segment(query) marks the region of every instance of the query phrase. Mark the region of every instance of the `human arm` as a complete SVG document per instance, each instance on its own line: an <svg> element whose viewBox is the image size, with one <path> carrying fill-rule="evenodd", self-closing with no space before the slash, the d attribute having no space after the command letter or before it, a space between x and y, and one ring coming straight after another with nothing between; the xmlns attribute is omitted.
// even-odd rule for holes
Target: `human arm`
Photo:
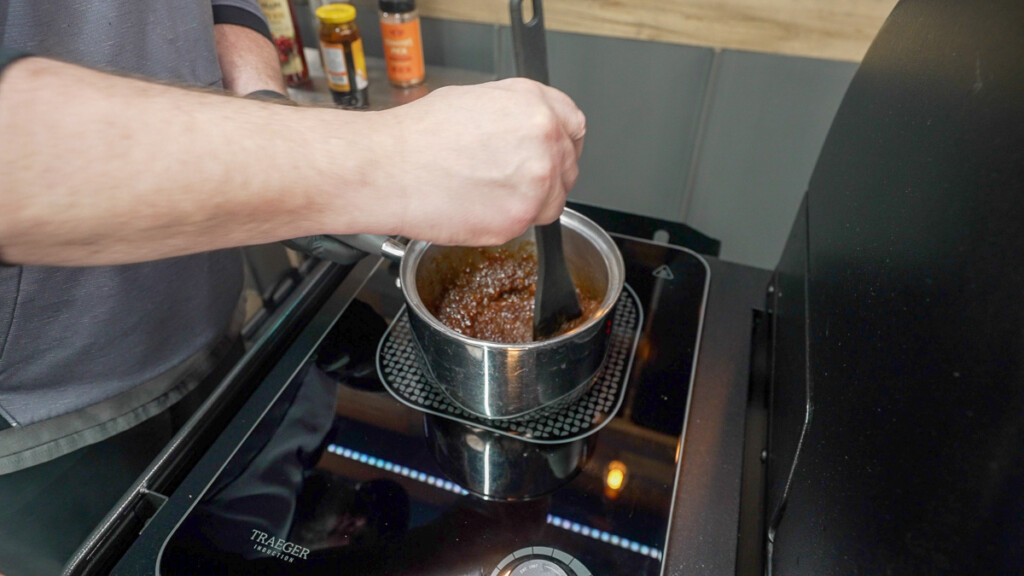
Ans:
<svg viewBox="0 0 1024 576"><path fill-rule="evenodd" d="M556 219L575 180L585 126L583 115L564 93L519 78L476 86L443 88L414 103L387 111L365 112L283 106L127 79L43 58L25 58L7 67L0 85L0 261L27 264L92 265L125 263L318 234L368 233L397 234L447 244L496 244L516 236L531 224ZM64 97L68 85L75 86L75 98Z"/></svg>
<svg viewBox="0 0 1024 576"><path fill-rule="evenodd" d="M271 90L286 96L287 92L276 49L271 38L269 29L255 1L228 0L214 0L212 4L214 21L214 39L225 90L240 97L262 90Z"/></svg>
<svg viewBox="0 0 1024 576"><path fill-rule="evenodd" d="M271 90L287 96L287 91L274 45L258 33L249 28L232 24L219 24L214 27L214 34L219 63L222 71L224 90L241 97L261 90Z"/></svg>

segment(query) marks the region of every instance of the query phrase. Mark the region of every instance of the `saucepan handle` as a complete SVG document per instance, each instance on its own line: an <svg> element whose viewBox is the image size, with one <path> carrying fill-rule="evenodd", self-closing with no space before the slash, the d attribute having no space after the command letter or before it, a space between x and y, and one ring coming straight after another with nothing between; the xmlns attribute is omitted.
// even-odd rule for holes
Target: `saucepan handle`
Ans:
<svg viewBox="0 0 1024 576"><path fill-rule="evenodd" d="M380 255L396 262L400 262L404 255L406 246L400 240L382 235L362 234L355 235L317 235L303 237L282 241L285 246L316 257L342 264L352 264L363 258L366 253Z"/></svg>
<svg viewBox="0 0 1024 576"><path fill-rule="evenodd" d="M370 234L357 234L353 235L333 235L330 237L359 250L371 254L377 254L396 262L400 262L404 256L406 245L398 239L386 236Z"/></svg>

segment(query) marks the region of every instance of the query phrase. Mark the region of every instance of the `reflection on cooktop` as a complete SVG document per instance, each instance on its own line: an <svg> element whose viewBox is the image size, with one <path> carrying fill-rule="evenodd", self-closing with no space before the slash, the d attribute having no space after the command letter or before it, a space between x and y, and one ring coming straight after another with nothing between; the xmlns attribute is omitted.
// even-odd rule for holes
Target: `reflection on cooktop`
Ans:
<svg viewBox="0 0 1024 576"><path fill-rule="evenodd" d="M441 489L463 496L470 494L465 489L448 480L414 469L331 443L326 449L336 455ZM603 530L551 514L547 514L546 519L547 524L604 543L660 560L663 552L658 548L642 544Z"/></svg>

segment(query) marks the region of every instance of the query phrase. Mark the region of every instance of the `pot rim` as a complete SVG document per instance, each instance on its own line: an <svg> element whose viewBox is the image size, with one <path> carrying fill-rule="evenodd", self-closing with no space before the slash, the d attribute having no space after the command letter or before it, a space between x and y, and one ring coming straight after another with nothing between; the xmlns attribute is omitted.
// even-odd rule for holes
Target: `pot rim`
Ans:
<svg viewBox="0 0 1024 576"><path fill-rule="evenodd" d="M622 293L625 276L625 264L620 251L608 233L594 222L578 212L566 207L559 219L560 223L590 241L602 254L609 276L609 284L601 303L597 310L588 320L564 334L545 340L521 343L502 343L479 339L464 335L439 321L426 307L415 287L415 273L421 257L434 243L412 240L407 246L400 265L400 278L401 288L408 306L433 329L452 339L474 347L512 351L531 350L548 347L569 341L601 324L614 308ZM521 235L505 244L518 241L532 231L532 227Z"/></svg>

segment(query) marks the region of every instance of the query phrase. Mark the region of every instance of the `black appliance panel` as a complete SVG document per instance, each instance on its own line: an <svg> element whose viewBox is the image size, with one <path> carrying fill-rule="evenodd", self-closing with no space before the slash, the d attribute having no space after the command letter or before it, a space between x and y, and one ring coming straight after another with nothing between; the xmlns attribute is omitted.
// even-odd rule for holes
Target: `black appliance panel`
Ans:
<svg viewBox="0 0 1024 576"><path fill-rule="evenodd" d="M1024 265L1024 65L1024 4L1018 1L903 0L885 23L851 84L826 141L808 191L808 247L808 356L814 411L775 537L773 574L1017 574L1024 570L1024 448ZM804 386L801 378L776 381L776 386ZM800 341L777 345L798 348ZM773 487L785 481L775 475Z"/></svg>
<svg viewBox="0 0 1024 576"><path fill-rule="evenodd" d="M768 310L772 319L771 357L773 382L769 402L770 424L769 435L768 484L766 488L766 519L768 523L768 540L774 539L775 523L781 519L792 471L797 463L802 441L813 414L813 394L808 376L807 351L807 203L805 198L800 207L792 230L770 286Z"/></svg>

